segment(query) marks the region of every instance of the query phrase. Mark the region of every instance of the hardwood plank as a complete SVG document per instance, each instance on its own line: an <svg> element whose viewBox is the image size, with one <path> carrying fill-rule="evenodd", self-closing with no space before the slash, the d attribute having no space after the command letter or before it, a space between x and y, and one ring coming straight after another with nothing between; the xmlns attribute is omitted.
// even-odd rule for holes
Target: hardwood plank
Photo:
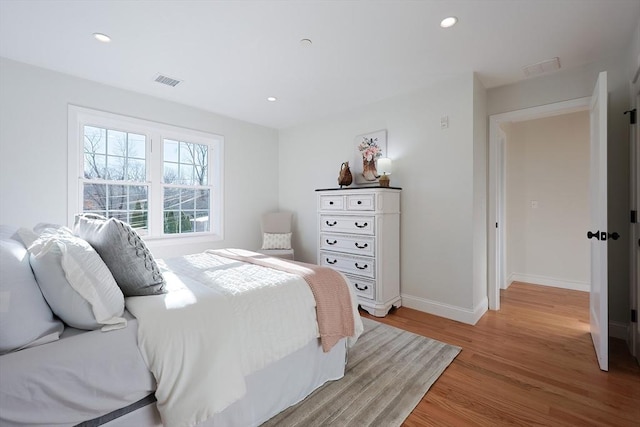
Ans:
<svg viewBox="0 0 640 427"><path fill-rule="evenodd" d="M383 318L375 318L362 311L363 316L412 332L462 347L462 352L436 382L404 423L405 427L444 426L547 425L552 426L640 426L640 368L621 340L610 339L610 371L605 373L599 370L589 331L588 293L514 282L507 290L501 291L501 308L499 312L490 311L474 326L464 324L402 307Z"/></svg>

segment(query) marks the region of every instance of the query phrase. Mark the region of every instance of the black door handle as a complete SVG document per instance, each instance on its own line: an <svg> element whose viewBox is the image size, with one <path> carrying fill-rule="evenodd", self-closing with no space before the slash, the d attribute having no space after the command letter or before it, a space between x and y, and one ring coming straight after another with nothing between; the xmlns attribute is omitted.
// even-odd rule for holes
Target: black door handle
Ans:
<svg viewBox="0 0 640 427"><path fill-rule="evenodd" d="M588 239L591 239L595 237L595 238L599 240L606 241L608 237L609 238L613 240L617 240L620 238L620 234L616 232L610 233L597 231L595 232L588 231L587 235Z"/></svg>

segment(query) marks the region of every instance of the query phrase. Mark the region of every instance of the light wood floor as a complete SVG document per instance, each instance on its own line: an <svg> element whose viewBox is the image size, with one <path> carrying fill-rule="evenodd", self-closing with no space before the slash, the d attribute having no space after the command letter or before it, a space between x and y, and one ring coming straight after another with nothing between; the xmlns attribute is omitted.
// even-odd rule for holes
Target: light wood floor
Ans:
<svg viewBox="0 0 640 427"><path fill-rule="evenodd" d="M606 373L599 370L589 332L588 293L514 282L502 295L500 312L488 311L474 327L403 307L383 318L369 317L384 323L461 347L462 351L432 387L404 423L405 427L434 425L447 426L480 425L485 426L513 425L580 426L600 425L609 426L640 426L640 367L630 355L623 340L610 339L610 371Z"/></svg>

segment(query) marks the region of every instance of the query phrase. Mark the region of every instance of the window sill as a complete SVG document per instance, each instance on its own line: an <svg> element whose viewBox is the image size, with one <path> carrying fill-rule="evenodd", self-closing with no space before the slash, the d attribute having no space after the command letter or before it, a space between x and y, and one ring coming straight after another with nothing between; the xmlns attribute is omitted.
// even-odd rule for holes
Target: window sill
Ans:
<svg viewBox="0 0 640 427"><path fill-rule="evenodd" d="M164 247L179 244L195 244L219 241L223 241L223 236L213 233L202 233L204 234L192 235L176 235L154 236L141 236L143 240L153 247Z"/></svg>

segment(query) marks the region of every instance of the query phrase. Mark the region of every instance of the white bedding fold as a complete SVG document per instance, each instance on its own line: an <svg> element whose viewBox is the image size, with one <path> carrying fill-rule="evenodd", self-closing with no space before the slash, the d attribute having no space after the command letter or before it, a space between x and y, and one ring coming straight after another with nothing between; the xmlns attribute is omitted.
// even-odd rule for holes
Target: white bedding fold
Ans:
<svg viewBox="0 0 640 427"><path fill-rule="evenodd" d="M127 307L137 318L139 323L138 340L142 355L156 379L157 385L156 395L158 408L165 426L193 426L219 412L246 393L243 371L237 357L238 347L236 338L228 326L231 315L225 296L219 292L205 287L188 279L181 279L167 271L165 277L169 286L169 294L127 298Z"/></svg>

